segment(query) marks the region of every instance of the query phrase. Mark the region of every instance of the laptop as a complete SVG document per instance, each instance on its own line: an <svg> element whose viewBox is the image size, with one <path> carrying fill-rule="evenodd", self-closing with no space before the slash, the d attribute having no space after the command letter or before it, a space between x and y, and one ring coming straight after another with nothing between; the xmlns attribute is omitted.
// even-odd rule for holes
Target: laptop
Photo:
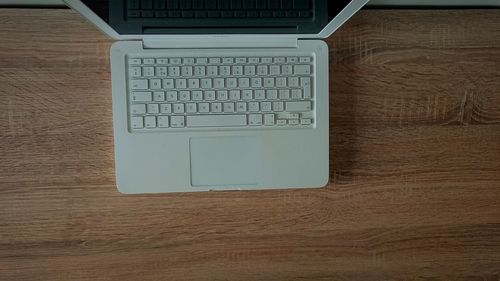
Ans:
<svg viewBox="0 0 500 281"><path fill-rule="evenodd" d="M328 45L321 39L328 37L364 5L368 0L134 0L65 0L69 5L111 37L118 40L110 47L114 128L116 183L119 191L126 194L234 190L301 188L317 188L327 185L329 178L329 98Z"/></svg>

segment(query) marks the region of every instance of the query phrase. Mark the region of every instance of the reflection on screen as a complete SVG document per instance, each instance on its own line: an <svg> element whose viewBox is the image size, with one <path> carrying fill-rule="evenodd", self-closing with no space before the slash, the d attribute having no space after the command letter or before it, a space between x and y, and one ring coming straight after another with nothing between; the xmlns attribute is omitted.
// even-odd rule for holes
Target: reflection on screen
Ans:
<svg viewBox="0 0 500 281"><path fill-rule="evenodd" d="M129 34L317 34L351 1L347 0L329 1L325 0L82 0L82 2L120 34L124 35Z"/></svg>

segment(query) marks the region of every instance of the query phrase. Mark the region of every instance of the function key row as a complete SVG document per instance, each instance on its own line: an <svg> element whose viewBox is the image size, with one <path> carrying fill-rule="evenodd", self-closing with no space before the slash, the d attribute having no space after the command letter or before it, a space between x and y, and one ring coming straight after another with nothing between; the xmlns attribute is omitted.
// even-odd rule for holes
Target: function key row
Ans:
<svg viewBox="0 0 500 281"><path fill-rule="evenodd" d="M203 65L210 64L244 64L251 63L249 64L264 63L310 63L313 61L312 57L262 57L264 58L256 57L231 57L225 58L217 57L209 58L203 57L205 58L129 58L129 65L179 65L183 64L190 65L199 64Z"/></svg>

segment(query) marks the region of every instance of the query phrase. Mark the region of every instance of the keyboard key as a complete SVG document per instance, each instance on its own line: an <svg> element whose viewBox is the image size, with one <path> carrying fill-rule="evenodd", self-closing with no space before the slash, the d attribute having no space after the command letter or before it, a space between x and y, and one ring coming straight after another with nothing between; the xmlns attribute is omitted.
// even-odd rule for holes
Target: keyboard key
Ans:
<svg viewBox="0 0 500 281"><path fill-rule="evenodd" d="M199 112L202 113L209 113L210 111L210 104L208 103L199 103L198 108Z"/></svg>
<svg viewBox="0 0 500 281"><path fill-rule="evenodd" d="M287 125L287 120L283 119L280 119L276 121L276 123L278 126L282 126Z"/></svg>
<svg viewBox="0 0 500 281"><path fill-rule="evenodd" d="M209 89L212 88L212 79L201 79L201 88L205 89Z"/></svg>
<svg viewBox="0 0 500 281"><path fill-rule="evenodd" d="M264 112L271 112L272 110L271 102L261 102L260 107L261 111Z"/></svg>
<svg viewBox="0 0 500 281"><path fill-rule="evenodd" d="M168 89L174 89L175 85L174 84L174 80L172 79L163 79L162 84L163 84L163 88Z"/></svg>
<svg viewBox="0 0 500 281"><path fill-rule="evenodd" d="M129 59L129 64L134 65L140 65L142 62L143 61L139 58L133 58Z"/></svg>
<svg viewBox="0 0 500 281"><path fill-rule="evenodd" d="M238 102L236 105L236 111L239 112L246 112L247 110L247 104L244 102Z"/></svg>
<svg viewBox="0 0 500 281"><path fill-rule="evenodd" d="M281 75L281 67L278 65L271 65L270 68L270 74L274 76L279 75Z"/></svg>
<svg viewBox="0 0 500 281"><path fill-rule="evenodd" d="M190 77L193 76L193 67L191 66L184 66L182 67L181 68L181 72L182 76L186 77Z"/></svg>
<svg viewBox="0 0 500 281"><path fill-rule="evenodd" d="M266 65L258 65L257 68L257 73L258 75L262 75L263 76L268 75L268 66Z"/></svg>
<svg viewBox="0 0 500 281"><path fill-rule="evenodd" d="M192 94L192 100L195 101L199 101L203 100L203 92L201 91L193 91Z"/></svg>
<svg viewBox="0 0 500 281"><path fill-rule="evenodd" d="M263 123L263 119L261 114L252 114L248 115L248 124L251 126L261 126Z"/></svg>
<svg viewBox="0 0 500 281"><path fill-rule="evenodd" d="M216 98L216 92L214 91L206 91L205 94L205 100L210 101L214 101Z"/></svg>
<svg viewBox="0 0 500 281"><path fill-rule="evenodd" d="M237 79L235 78L228 78L226 81L226 87L229 88L237 88L238 82L237 84Z"/></svg>
<svg viewBox="0 0 500 281"><path fill-rule="evenodd" d="M307 101L303 102L287 102L286 105L286 110L292 112L299 112L308 111L312 110L311 103L310 101Z"/></svg>
<svg viewBox="0 0 500 281"><path fill-rule="evenodd" d="M180 68L178 67L168 67L168 72L170 77L179 77L180 75Z"/></svg>
<svg viewBox="0 0 500 281"><path fill-rule="evenodd" d="M169 117L167 116L158 116L157 120L158 126L158 127L162 128L166 128L169 127Z"/></svg>
<svg viewBox="0 0 500 281"><path fill-rule="evenodd" d="M176 91L167 91L166 93L166 97L167 101L177 101L178 99L178 92Z"/></svg>
<svg viewBox="0 0 500 281"><path fill-rule="evenodd" d="M165 94L166 93L162 92L157 91L159 92L154 92L153 95L153 100L156 101L165 101Z"/></svg>
<svg viewBox="0 0 500 281"><path fill-rule="evenodd" d="M224 90L220 91L217 91L217 100L227 100L228 98L228 91Z"/></svg>
<svg viewBox="0 0 500 281"><path fill-rule="evenodd" d="M311 66L309 65L295 65L294 68L294 74L297 75L310 75L311 73Z"/></svg>
<svg viewBox="0 0 500 281"><path fill-rule="evenodd" d="M245 66L244 69L244 74L250 76L254 76L256 72L256 67L254 66Z"/></svg>
<svg viewBox="0 0 500 281"><path fill-rule="evenodd" d="M132 90L144 90L148 89L149 85L148 80L132 80L130 86Z"/></svg>
<svg viewBox="0 0 500 281"><path fill-rule="evenodd" d="M301 119L300 122L301 125L310 125L312 124L312 120L310 119Z"/></svg>
<svg viewBox="0 0 500 281"><path fill-rule="evenodd" d="M299 62L302 63L310 63L312 61L311 57L300 57Z"/></svg>
<svg viewBox="0 0 500 281"><path fill-rule="evenodd" d="M191 93L188 91L180 91L179 94L179 100L184 101L190 101L191 99Z"/></svg>
<svg viewBox="0 0 500 281"><path fill-rule="evenodd" d="M144 124L143 117L131 117L130 120L130 125L132 129L140 129L144 128Z"/></svg>
<svg viewBox="0 0 500 281"><path fill-rule="evenodd" d="M170 58L170 64L179 65L182 63L182 59L180 58Z"/></svg>
<svg viewBox="0 0 500 281"><path fill-rule="evenodd" d="M211 112L214 113L218 113L222 112L222 104L220 103L212 103L211 106Z"/></svg>
<svg viewBox="0 0 500 281"><path fill-rule="evenodd" d="M292 89L292 99L301 99L302 97L302 90L298 89Z"/></svg>
<svg viewBox="0 0 500 281"><path fill-rule="evenodd" d="M242 93L242 99L245 100L251 100L253 99L253 95L252 90L243 90Z"/></svg>
<svg viewBox="0 0 500 281"><path fill-rule="evenodd" d="M275 85L275 79L273 78L264 78L264 87L269 88L274 87Z"/></svg>
<svg viewBox="0 0 500 281"><path fill-rule="evenodd" d="M173 128L180 128L185 127L185 120L184 116L171 116L170 121L170 126Z"/></svg>
<svg viewBox="0 0 500 281"><path fill-rule="evenodd" d="M266 90L258 89L260 90L255 90L255 99L258 100L264 100L266 98L265 91Z"/></svg>
<svg viewBox="0 0 500 281"><path fill-rule="evenodd" d="M238 84L240 88L246 88L250 87L250 79L248 78L238 78Z"/></svg>
<svg viewBox="0 0 500 281"><path fill-rule="evenodd" d="M252 112L256 112L260 111L260 107L258 102L249 102L248 105L248 111Z"/></svg>
<svg viewBox="0 0 500 281"><path fill-rule="evenodd" d="M151 89L156 90L161 89L162 87L162 83L161 79L151 79L149 83Z"/></svg>
<svg viewBox="0 0 500 281"><path fill-rule="evenodd" d="M185 79L176 79L175 82L175 87L179 89L186 89L187 87L187 80Z"/></svg>
<svg viewBox="0 0 500 281"><path fill-rule="evenodd" d="M160 112L163 114L168 114L172 113L172 109L171 104L161 104L160 107Z"/></svg>
<svg viewBox="0 0 500 281"><path fill-rule="evenodd" d="M152 101L152 93L150 92L133 92L131 95L131 101L136 102L148 102Z"/></svg>
<svg viewBox="0 0 500 281"><path fill-rule="evenodd" d="M283 100L290 99L290 90L279 90L279 98Z"/></svg>
<svg viewBox="0 0 500 281"><path fill-rule="evenodd" d="M191 89L198 89L200 86L200 80L198 79L189 79L188 82L188 87Z"/></svg>
<svg viewBox="0 0 500 281"><path fill-rule="evenodd" d="M231 90L229 94L230 100L240 100L241 98L241 94L240 90Z"/></svg>
<svg viewBox="0 0 500 281"><path fill-rule="evenodd" d="M264 117L264 125L269 126L275 125L275 115L273 114L265 114Z"/></svg>
<svg viewBox="0 0 500 281"><path fill-rule="evenodd" d="M156 70L157 76L162 77L167 77L167 67L156 67Z"/></svg>
<svg viewBox="0 0 500 281"><path fill-rule="evenodd" d="M194 116L187 116L187 127L225 127L246 126L247 124L246 115L196 115Z"/></svg>
<svg viewBox="0 0 500 281"><path fill-rule="evenodd" d="M273 111L277 112L281 112L284 111L284 103L282 102L273 102Z"/></svg>
<svg viewBox="0 0 500 281"><path fill-rule="evenodd" d="M235 110L234 103L224 103L223 105L223 109L224 113L233 113Z"/></svg>
<svg viewBox="0 0 500 281"><path fill-rule="evenodd" d="M131 104L130 110L132 114L137 115L145 114L146 112L146 105L144 104L133 104L132 106Z"/></svg>
<svg viewBox="0 0 500 281"><path fill-rule="evenodd" d="M293 69L291 65L283 65L281 70L283 75L289 76L293 74Z"/></svg>
<svg viewBox="0 0 500 281"><path fill-rule="evenodd" d="M158 59L157 60L157 64L163 65L167 65L169 62L168 58L160 58Z"/></svg>
<svg viewBox="0 0 500 281"><path fill-rule="evenodd" d="M190 103L186 104L186 112L189 113L196 113L197 111L197 104L195 103Z"/></svg>
<svg viewBox="0 0 500 281"><path fill-rule="evenodd" d="M267 99L272 100L276 100L278 97L278 91L276 90L267 90L267 95L266 93Z"/></svg>
<svg viewBox="0 0 500 281"><path fill-rule="evenodd" d="M262 87L262 78L251 78L251 86L254 88L258 88Z"/></svg>
<svg viewBox="0 0 500 281"><path fill-rule="evenodd" d="M147 112L150 114L158 114L159 112L159 105L157 104L148 104L147 107Z"/></svg>
<svg viewBox="0 0 500 281"><path fill-rule="evenodd" d="M206 72L205 66L195 66L194 71L195 76L205 76Z"/></svg>
<svg viewBox="0 0 500 281"><path fill-rule="evenodd" d="M142 70L144 76L147 77L151 77L155 75L154 67L143 67Z"/></svg>
<svg viewBox="0 0 500 281"><path fill-rule="evenodd" d="M277 79L276 77L275 83L276 81L276 86L281 88L286 87L287 87L287 81L286 77L278 77Z"/></svg>
<svg viewBox="0 0 500 281"><path fill-rule="evenodd" d="M214 86L213 87L217 89L221 89L225 87L225 80L221 78L216 78L215 80L214 78L213 84Z"/></svg>
<svg viewBox="0 0 500 281"><path fill-rule="evenodd" d="M155 116L146 116L144 119L145 127L148 128L155 128L157 127L156 118Z"/></svg>
<svg viewBox="0 0 500 281"><path fill-rule="evenodd" d="M142 76L142 71L141 67L131 67L129 70L129 75L132 77L138 77Z"/></svg>
<svg viewBox="0 0 500 281"><path fill-rule="evenodd" d="M151 65L155 64L155 59L151 58L145 58L144 60L143 58L143 63L146 65Z"/></svg>
<svg viewBox="0 0 500 281"><path fill-rule="evenodd" d="M181 114L185 112L185 105L183 104L174 104L173 107L173 112L176 114Z"/></svg>

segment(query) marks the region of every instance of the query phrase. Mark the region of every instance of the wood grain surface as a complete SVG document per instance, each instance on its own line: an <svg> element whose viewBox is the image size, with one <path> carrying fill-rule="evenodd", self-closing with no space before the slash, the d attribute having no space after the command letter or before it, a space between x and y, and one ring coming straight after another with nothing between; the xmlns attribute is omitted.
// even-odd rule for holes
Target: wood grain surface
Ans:
<svg viewBox="0 0 500 281"><path fill-rule="evenodd" d="M309 190L193 193L138 196L123 196L115 189L109 57L110 40L74 12L67 10L1 9L0 17L0 280L95 280L429 280L467 280L500 281L500 10L387 11L383 10L362 11L327 41L330 46L331 112L331 184L325 189Z"/></svg>

